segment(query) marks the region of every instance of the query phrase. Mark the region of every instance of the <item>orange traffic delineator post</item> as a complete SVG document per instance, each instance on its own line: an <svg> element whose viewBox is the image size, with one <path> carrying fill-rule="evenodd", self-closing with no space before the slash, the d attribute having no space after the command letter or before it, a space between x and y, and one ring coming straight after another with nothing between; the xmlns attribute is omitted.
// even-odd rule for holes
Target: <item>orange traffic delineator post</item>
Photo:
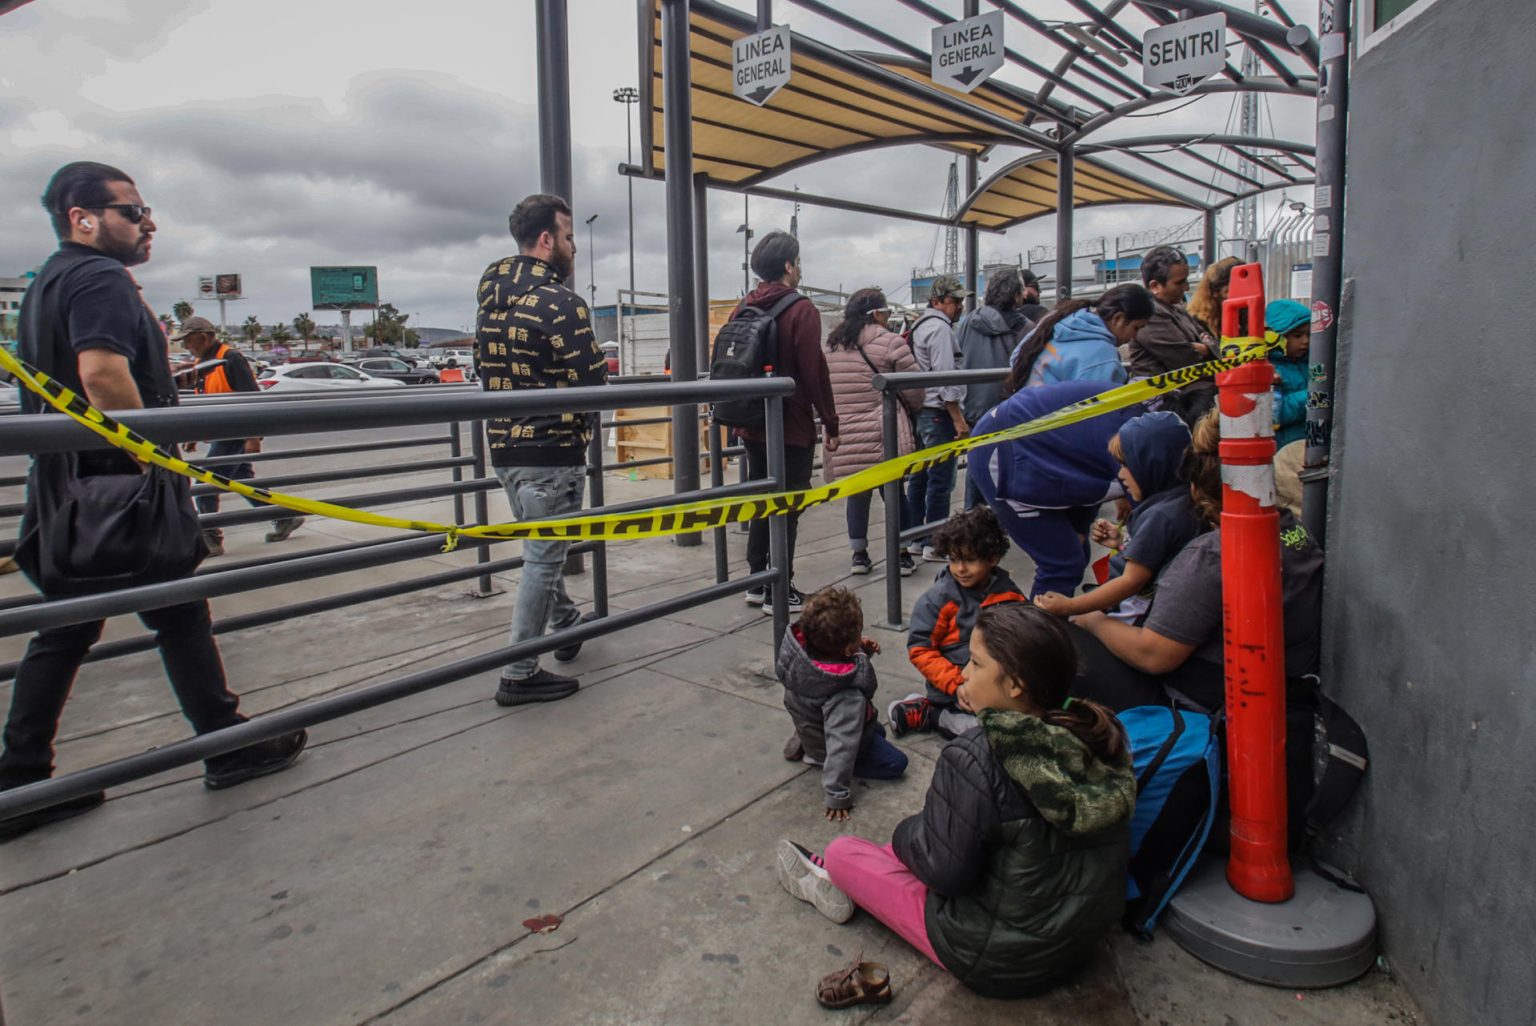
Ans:
<svg viewBox="0 0 1536 1026"><path fill-rule="evenodd" d="M1287 854L1287 798L1285 768L1285 661L1278 514L1274 498L1273 371L1269 361L1257 361L1217 375L1221 424L1222 502L1221 521L1227 747L1231 826L1227 879L1237 893L1256 902L1284 902L1296 891ZM1224 338L1252 338L1264 334L1264 291L1260 264L1234 267L1222 313Z"/></svg>

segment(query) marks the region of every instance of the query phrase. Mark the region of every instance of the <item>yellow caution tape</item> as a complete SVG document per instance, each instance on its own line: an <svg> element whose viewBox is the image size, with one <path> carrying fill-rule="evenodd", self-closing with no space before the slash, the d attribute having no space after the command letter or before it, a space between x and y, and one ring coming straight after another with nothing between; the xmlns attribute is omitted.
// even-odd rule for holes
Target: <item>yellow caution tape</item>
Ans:
<svg viewBox="0 0 1536 1026"><path fill-rule="evenodd" d="M1224 357L1119 386L1023 424L946 443L879 463L831 484L797 491L698 501L656 509L545 520L462 526L389 516L273 491L230 478L187 462L96 409L81 396L0 348L0 365L54 408L138 459L226 491L296 512L372 526L445 535L444 551L452 551L461 537L510 539L615 540L657 537L704 530L799 511L870 490L929 468L971 450L1056 429L1146 401L1199 380L1266 356L1270 346L1260 337L1223 339Z"/></svg>

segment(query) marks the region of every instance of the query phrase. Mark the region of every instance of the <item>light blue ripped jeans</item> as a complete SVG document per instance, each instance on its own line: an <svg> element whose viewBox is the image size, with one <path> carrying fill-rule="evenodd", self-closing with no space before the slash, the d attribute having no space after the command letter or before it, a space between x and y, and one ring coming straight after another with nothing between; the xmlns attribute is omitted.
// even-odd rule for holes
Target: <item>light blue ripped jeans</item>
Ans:
<svg viewBox="0 0 1536 1026"><path fill-rule="evenodd" d="M562 571L571 542L527 539L522 542L524 563L518 585L510 631L510 644L542 636L549 627L558 629L576 624L581 614L567 593ZM586 466L533 467L494 467L508 495L514 517L517 521L555 519L581 510L586 474ZM501 675L508 680L524 680L538 671L538 656L529 656L506 664Z"/></svg>

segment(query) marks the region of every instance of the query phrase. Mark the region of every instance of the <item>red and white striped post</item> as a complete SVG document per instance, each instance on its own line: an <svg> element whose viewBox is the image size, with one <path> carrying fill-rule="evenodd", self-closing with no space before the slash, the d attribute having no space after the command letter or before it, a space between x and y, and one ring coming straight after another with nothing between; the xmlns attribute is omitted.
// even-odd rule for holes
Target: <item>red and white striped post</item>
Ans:
<svg viewBox="0 0 1536 1026"><path fill-rule="evenodd" d="M1294 883L1287 855L1287 799L1285 769L1285 661L1278 514L1275 504L1273 467L1272 364L1259 359L1218 375L1223 490L1221 524L1228 770L1231 819L1227 879L1237 893L1256 902L1284 902L1294 894ZM1222 304L1223 339L1259 345L1264 333L1264 295L1261 265L1251 264L1233 268L1228 299Z"/></svg>

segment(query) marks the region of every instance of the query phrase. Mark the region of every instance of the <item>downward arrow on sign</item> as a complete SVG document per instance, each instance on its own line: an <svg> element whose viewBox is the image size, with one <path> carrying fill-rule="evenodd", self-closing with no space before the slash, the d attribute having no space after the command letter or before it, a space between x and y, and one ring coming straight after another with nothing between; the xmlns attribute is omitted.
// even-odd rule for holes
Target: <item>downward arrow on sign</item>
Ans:
<svg viewBox="0 0 1536 1026"><path fill-rule="evenodd" d="M972 81L980 75L984 69L968 66L962 72L956 73L952 76L964 85L970 85Z"/></svg>
<svg viewBox="0 0 1536 1026"><path fill-rule="evenodd" d="M760 106L776 91L772 87L765 86L746 94L746 98Z"/></svg>

